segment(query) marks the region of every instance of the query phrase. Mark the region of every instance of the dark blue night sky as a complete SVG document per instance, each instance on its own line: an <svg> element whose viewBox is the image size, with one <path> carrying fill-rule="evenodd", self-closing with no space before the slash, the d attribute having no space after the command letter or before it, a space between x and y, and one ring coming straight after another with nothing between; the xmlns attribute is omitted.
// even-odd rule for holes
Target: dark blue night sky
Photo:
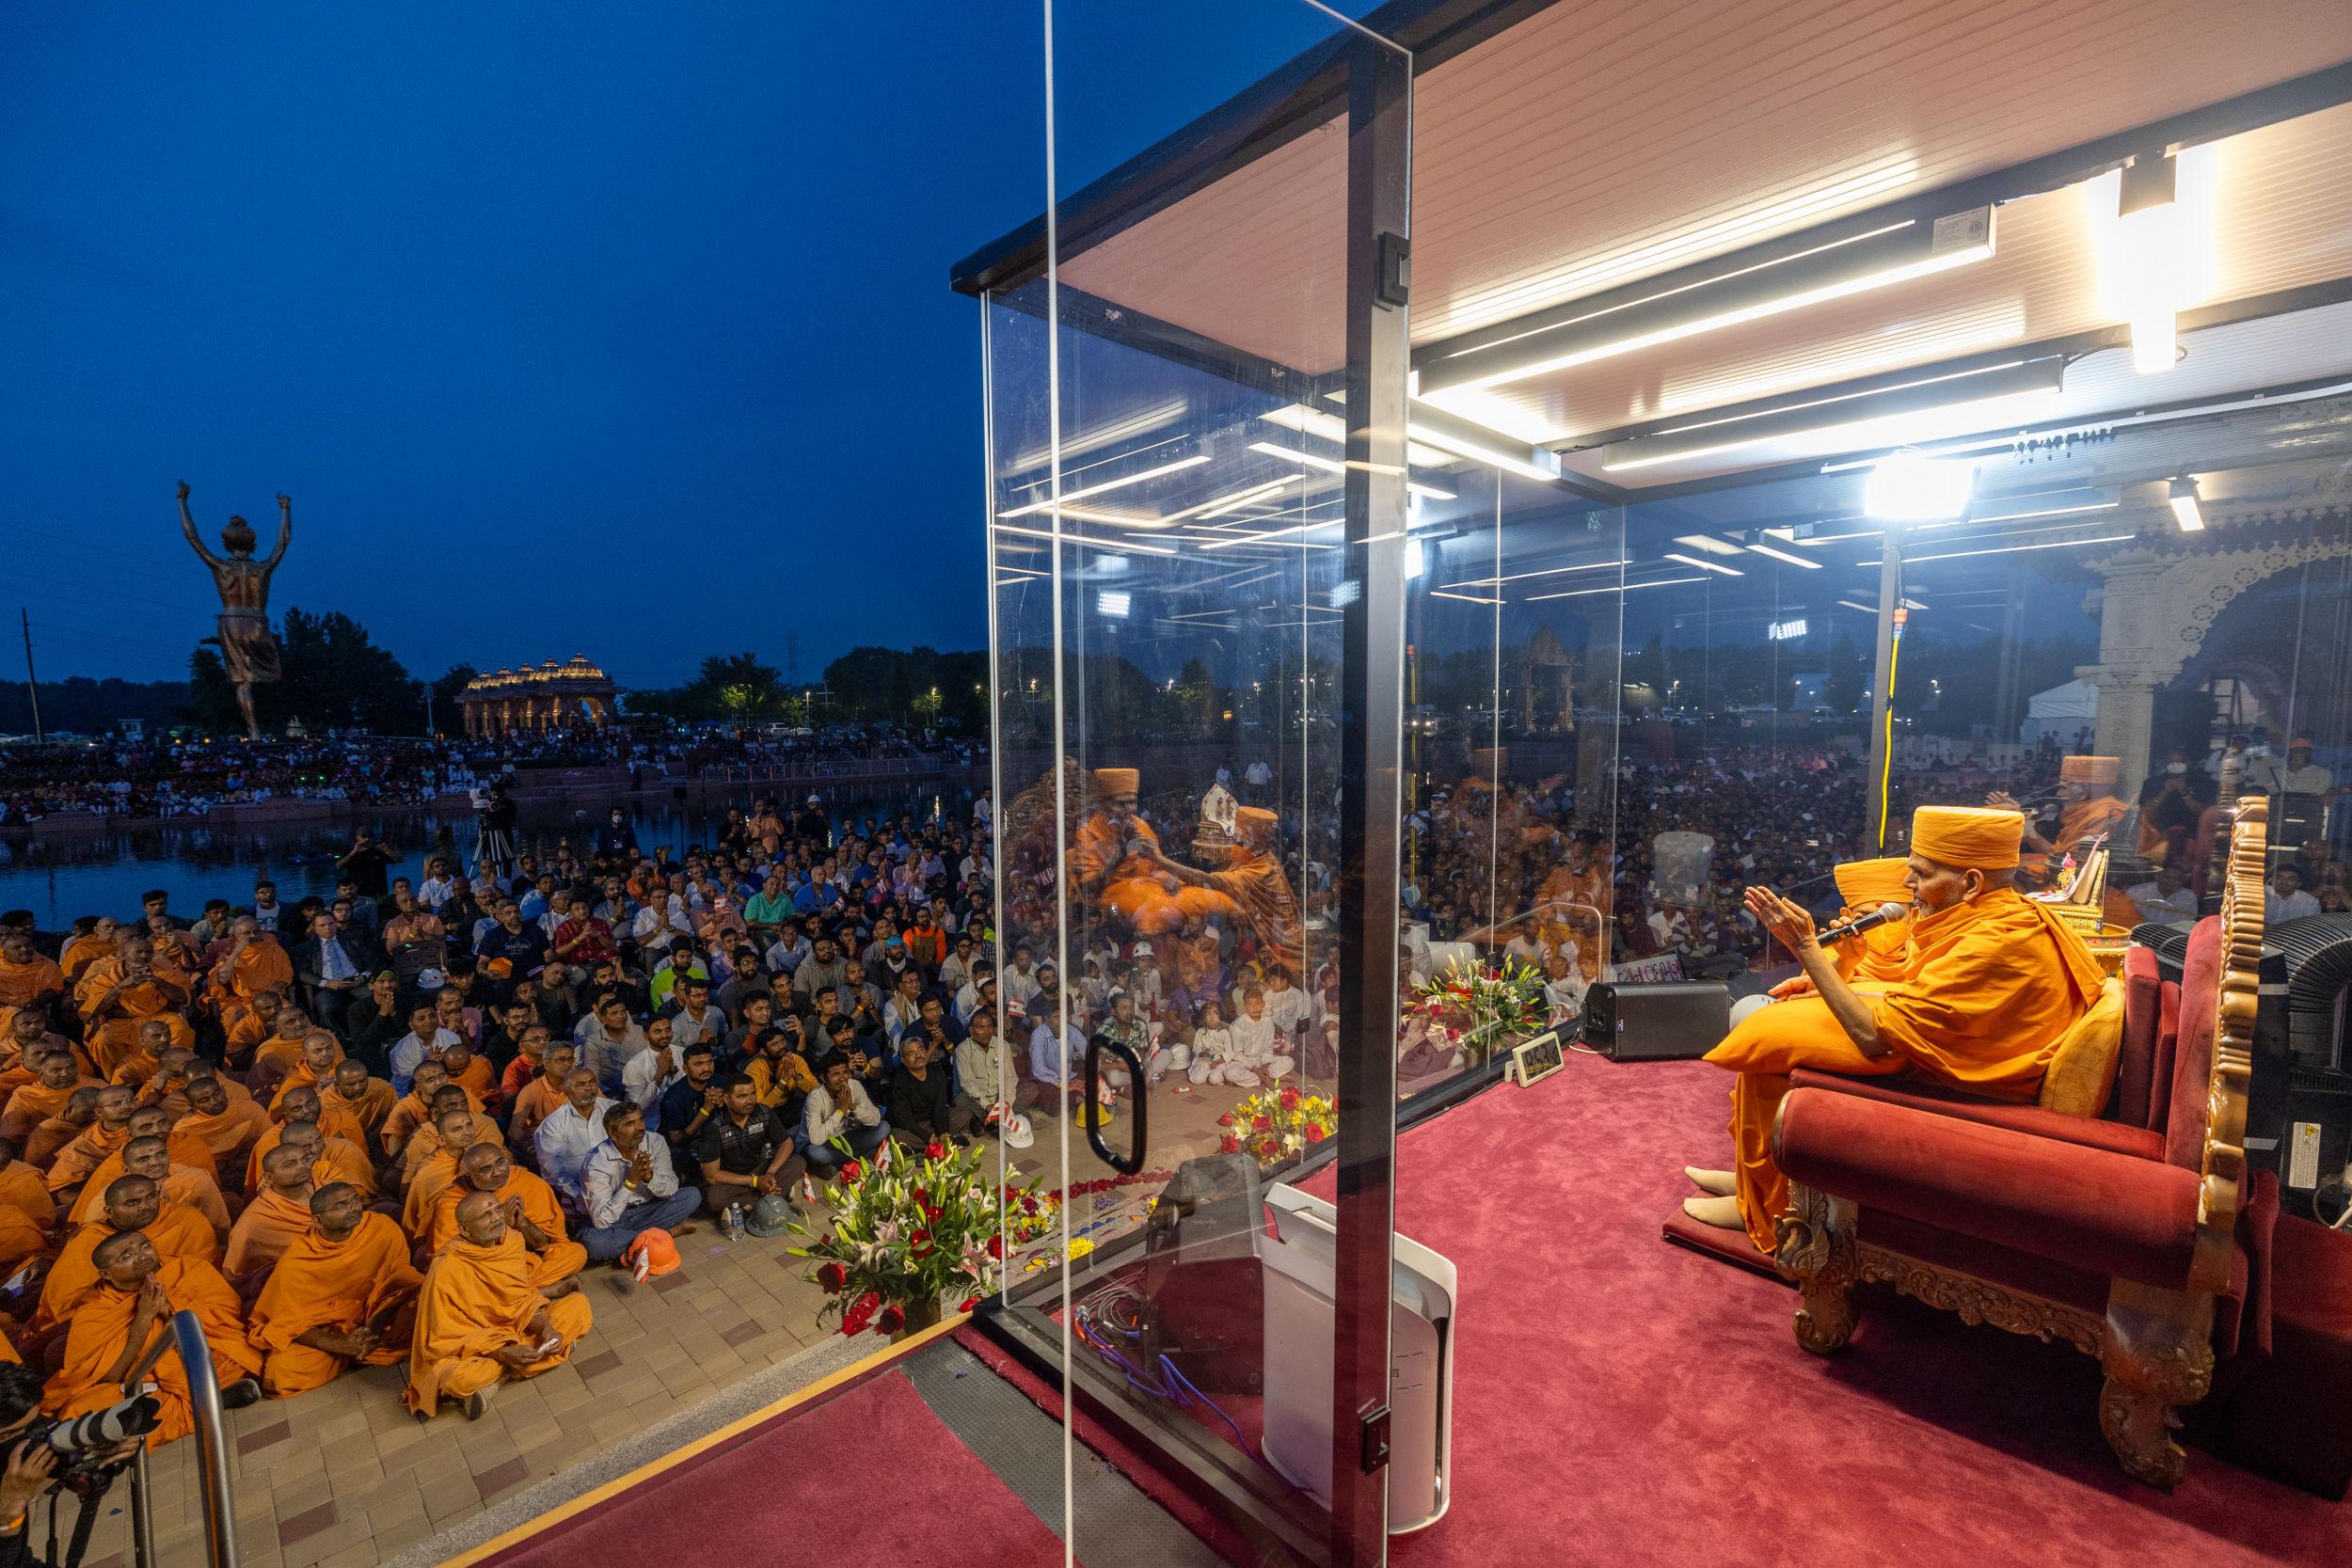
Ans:
<svg viewBox="0 0 2352 1568"><path fill-rule="evenodd" d="M43 673L175 678L210 626L211 589L176 531L172 482L186 477L208 540L233 510L272 536L277 490L294 494L297 535L272 605L348 610L421 674L587 652L630 686L677 682L707 653L750 646L780 665L796 631L803 680L852 644L976 646L984 641L977 307L947 291L948 263L1043 206L1041 6L705 4L12 4L0 37L0 555L34 623ZM1059 15L1065 190L1215 104L1333 26L1293 0L1064 0Z"/></svg>

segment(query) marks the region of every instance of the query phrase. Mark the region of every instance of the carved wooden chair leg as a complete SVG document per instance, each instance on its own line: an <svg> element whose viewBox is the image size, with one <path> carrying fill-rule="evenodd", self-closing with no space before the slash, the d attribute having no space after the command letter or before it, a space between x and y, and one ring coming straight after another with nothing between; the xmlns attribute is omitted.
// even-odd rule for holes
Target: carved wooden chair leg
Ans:
<svg viewBox="0 0 2352 1568"><path fill-rule="evenodd" d="M2168 1291L2119 1279L2112 1282L2100 1357L2106 1375L2100 1404L2100 1428L2125 1472L2142 1482L2169 1490L2185 1477L2185 1452L2170 1435L2179 1423L2175 1409L2200 1402L2209 1390L2214 1364L2212 1347L2213 1297L2203 1293Z"/></svg>
<svg viewBox="0 0 2352 1568"><path fill-rule="evenodd" d="M1776 1265L1798 1284L1802 1302L1792 1323L1799 1344L1810 1352L1826 1354L1847 1345L1857 1323L1851 1293L1857 1275L1854 1204L1791 1183L1789 1209L1776 1221Z"/></svg>

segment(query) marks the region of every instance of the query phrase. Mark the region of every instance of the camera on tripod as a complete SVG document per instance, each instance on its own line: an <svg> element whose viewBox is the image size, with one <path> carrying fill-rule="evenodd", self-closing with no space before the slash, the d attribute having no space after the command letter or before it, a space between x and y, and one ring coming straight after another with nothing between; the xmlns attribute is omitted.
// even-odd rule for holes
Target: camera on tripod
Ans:
<svg viewBox="0 0 2352 1568"><path fill-rule="evenodd" d="M84 1495L99 1492L133 1457L121 1445L147 1435L160 1424L160 1402L151 1395L140 1395L103 1409L69 1418L35 1420L0 1452L0 1465L20 1450L45 1444L58 1458L51 1484Z"/></svg>

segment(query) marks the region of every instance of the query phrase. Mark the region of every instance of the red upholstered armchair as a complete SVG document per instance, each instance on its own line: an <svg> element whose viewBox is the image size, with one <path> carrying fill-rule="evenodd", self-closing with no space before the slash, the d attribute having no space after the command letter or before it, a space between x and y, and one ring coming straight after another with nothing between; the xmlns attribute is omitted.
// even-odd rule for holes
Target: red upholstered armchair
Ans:
<svg viewBox="0 0 2352 1568"><path fill-rule="evenodd" d="M2128 1474L2160 1487L2180 1481L2185 1457L2170 1436L2175 1409L2204 1398L2217 1362L2265 1340L2260 1275L2277 1195L2266 1180L2247 1205L2242 1142L2262 930L2265 800L2256 797L2237 808L2222 912L2196 928L2179 987L2159 980L2153 954L2136 948L2126 955L2124 1040L2107 1114L2093 1117L1984 1101L1897 1079L1849 1080L1800 1072L1775 1129L1776 1156L1793 1189L1779 1228L1778 1261L1803 1292L1794 1325L1801 1345L1823 1354L1844 1346L1855 1329L1852 1286L1877 1280L1974 1322L2069 1342L2100 1359L2106 1376L2099 1406L2102 1431Z"/></svg>

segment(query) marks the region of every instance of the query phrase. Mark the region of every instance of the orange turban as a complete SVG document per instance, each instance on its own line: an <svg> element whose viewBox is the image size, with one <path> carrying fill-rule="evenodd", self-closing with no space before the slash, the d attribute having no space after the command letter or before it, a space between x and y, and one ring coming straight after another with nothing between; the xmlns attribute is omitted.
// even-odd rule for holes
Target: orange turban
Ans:
<svg viewBox="0 0 2352 1568"><path fill-rule="evenodd" d="M1094 770L1093 780L1096 790L1104 796L1132 795L1137 793L1139 786L1139 773L1138 769L1120 768L1106 768Z"/></svg>
<svg viewBox="0 0 2352 1568"><path fill-rule="evenodd" d="M1271 840L1278 819L1274 812L1262 808L1245 806L1237 809L1236 825L1242 837L1252 842L1263 843Z"/></svg>
<svg viewBox="0 0 2352 1568"><path fill-rule="evenodd" d="M1949 806L1919 806L1914 813L1910 847L1917 854L1948 866L1994 871L2018 866L2025 819L2020 812L1979 807Z"/></svg>
<svg viewBox="0 0 2352 1568"><path fill-rule="evenodd" d="M1886 857L1840 863L1834 867L1835 881L1849 907L1872 908L1888 901L1909 904L1912 896L1903 880L1908 866L1908 857Z"/></svg>
<svg viewBox="0 0 2352 1568"><path fill-rule="evenodd" d="M2120 781L2120 757L2069 754L2061 759L2060 781L2112 785Z"/></svg>

